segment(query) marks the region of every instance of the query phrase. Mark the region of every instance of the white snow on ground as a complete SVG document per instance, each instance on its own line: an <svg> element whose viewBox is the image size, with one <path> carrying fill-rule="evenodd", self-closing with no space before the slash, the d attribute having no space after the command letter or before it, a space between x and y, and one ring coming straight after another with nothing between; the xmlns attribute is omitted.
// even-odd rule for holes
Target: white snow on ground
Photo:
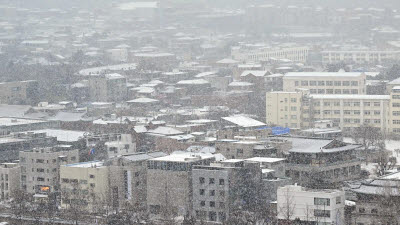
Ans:
<svg viewBox="0 0 400 225"><path fill-rule="evenodd" d="M386 149L390 151L392 151L393 156L395 156L397 160L397 165L400 165L400 140L386 140L385 143ZM375 173L377 165L376 163L368 163L368 166L366 163L362 163L361 166L361 168L366 170L371 173L371 178L375 176ZM353 138L346 137L342 139L344 140L342 141L349 143L353 143L355 142L351 139ZM397 152L396 149L399 149Z"/></svg>

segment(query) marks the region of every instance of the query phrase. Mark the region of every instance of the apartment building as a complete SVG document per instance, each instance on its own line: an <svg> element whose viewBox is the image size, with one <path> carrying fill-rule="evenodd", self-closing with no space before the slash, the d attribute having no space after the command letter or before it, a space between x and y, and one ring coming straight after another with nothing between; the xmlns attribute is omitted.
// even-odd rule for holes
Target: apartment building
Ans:
<svg viewBox="0 0 400 225"><path fill-rule="evenodd" d="M21 171L20 167L18 163L4 163L0 164L0 181L1 195L0 197L1 201L9 200L9 199L14 197L14 193L13 192L20 189L20 171Z"/></svg>
<svg viewBox="0 0 400 225"><path fill-rule="evenodd" d="M28 80L26 81L22 81L6 82L0 83L0 104L28 104L32 105L37 104L39 99L38 82L35 80Z"/></svg>
<svg viewBox="0 0 400 225"><path fill-rule="evenodd" d="M192 169L194 165L210 165L211 161L215 161L215 157L211 155L196 154L187 152L188 153L178 153L166 156L148 160L147 163L147 203L149 211L152 216L167 219L174 217L174 215L179 215L183 216L192 211L192 178Z"/></svg>
<svg viewBox="0 0 400 225"><path fill-rule="evenodd" d="M96 102L116 102L126 100L127 94L127 81L125 77L116 73L111 74L99 75L89 77L89 90L90 100Z"/></svg>
<svg viewBox="0 0 400 225"><path fill-rule="evenodd" d="M292 149L289 150L289 155L287 158L286 172L285 176L293 179L293 181L302 185L319 185L323 187L328 186L333 186L341 182L360 178L361 168L361 160L356 157L356 150L361 146L335 140L311 139L303 138L284 138L291 141L293 145ZM313 181L318 178L317 182Z"/></svg>
<svg viewBox="0 0 400 225"><path fill-rule="evenodd" d="M331 224L344 225L345 192L341 190L329 189L309 189L296 185L290 185L278 188L277 195L277 216L278 220L291 220L300 219L300 221L308 223L326 225Z"/></svg>
<svg viewBox="0 0 400 225"><path fill-rule="evenodd" d="M331 64L343 62L348 63L355 63L359 64L370 63L379 63L391 60L400 60L400 51L378 50L327 50L322 52L322 64Z"/></svg>
<svg viewBox="0 0 400 225"><path fill-rule="evenodd" d="M105 142L105 145L107 150L107 154L108 158L129 154L136 152L136 138L134 135L130 134L120 134L117 138L117 140L116 140Z"/></svg>
<svg viewBox="0 0 400 225"><path fill-rule="evenodd" d="M283 91L287 91L292 92L297 90L295 89L308 89L310 92L310 94L366 94L366 77L365 73L357 72L291 72L285 74L283 78Z"/></svg>
<svg viewBox="0 0 400 225"><path fill-rule="evenodd" d="M261 170L258 162L248 162L244 160L236 159L231 159L217 163L212 163L206 166L194 166L192 171L193 199L193 214L197 220L198 220L222 223L229 218L230 213L246 201L245 197L239 194L242 189L240 188L244 188L243 183L254 183L261 184ZM249 184L248 188L251 188Z"/></svg>
<svg viewBox="0 0 400 225"><path fill-rule="evenodd" d="M19 161L21 169L21 188L28 193L33 194L47 194L51 192L59 191L60 166L62 165L79 162L79 151L76 149L66 149L63 147L59 147L55 147L37 148L26 151L21 151L19 154Z"/></svg>
<svg viewBox="0 0 400 225"><path fill-rule="evenodd" d="M266 46L254 47L249 48L249 47L244 45L242 46L238 46L232 47L231 51L231 55L234 60L245 62L259 62L283 59L287 59L296 62L306 62L308 58L309 52L309 48L307 47L294 46L282 47L270 47Z"/></svg>
<svg viewBox="0 0 400 225"><path fill-rule="evenodd" d="M149 152L147 153L135 153L117 157L115 157L105 162L105 164L109 169L109 173L113 175L109 177L110 183L110 191L113 193L112 198L112 205L116 208L122 208L128 203L135 206L147 207L147 199L146 201L147 193L147 166L146 161L154 158L167 156L166 154L161 152Z"/></svg>
<svg viewBox="0 0 400 225"><path fill-rule="evenodd" d="M98 212L110 204L111 195L109 191L109 176L110 176L108 168L104 166L102 161L92 161L88 162L85 162L69 164L60 166L60 180L61 202L61 208L67 208L72 204L79 204L79 206L83 206L82 210L90 212Z"/></svg>

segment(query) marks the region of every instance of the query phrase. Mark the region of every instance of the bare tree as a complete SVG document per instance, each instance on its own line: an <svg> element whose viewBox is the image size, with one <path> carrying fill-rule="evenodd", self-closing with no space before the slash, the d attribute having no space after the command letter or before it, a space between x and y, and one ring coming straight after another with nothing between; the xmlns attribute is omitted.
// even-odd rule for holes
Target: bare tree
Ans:
<svg viewBox="0 0 400 225"><path fill-rule="evenodd" d="M31 200L31 196L23 190L18 189L13 191L12 196L14 196L14 197L11 201L11 209L17 220L20 222L22 221L22 217L28 212L29 204L30 198Z"/></svg>
<svg viewBox="0 0 400 225"><path fill-rule="evenodd" d="M72 185L73 189L66 189L62 190L62 202L66 205L65 214L69 219L72 219L75 224L76 225L78 225L80 221L84 219L84 215L88 214L87 213L87 204L88 204L85 192L77 182Z"/></svg>
<svg viewBox="0 0 400 225"><path fill-rule="evenodd" d="M278 214L284 215L283 216L284 218L282 222L285 224L290 224L292 219L294 219L293 217L295 208L296 206L294 202L294 198L291 194L288 187L286 189L284 194L285 200L284 204L280 207L278 209Z"/></svg>

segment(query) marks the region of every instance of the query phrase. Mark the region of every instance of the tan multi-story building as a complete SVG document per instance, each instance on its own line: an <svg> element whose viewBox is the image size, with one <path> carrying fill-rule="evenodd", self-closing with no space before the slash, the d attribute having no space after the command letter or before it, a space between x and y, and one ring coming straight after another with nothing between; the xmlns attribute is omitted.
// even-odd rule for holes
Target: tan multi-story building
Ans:
<svg viewBox="0 0 400 225"><path fill-rule="evenodd" d="M13 197L13 192L20 189L20 167L18 163L4 163L0 164L0 175L1 179L0 180L1 194L0 198L2 201L7 200Z"/></svg>
<svg viewBox="0 0 400 225"><path fill-rule="evenodd" d="M301 110L302 108L302 102L304 93L300 91L296 92L271 92L267 93L266 98L266 120L267 124L272 125L277 125L294 128L298 128L303 127L302 120L303 115Z"/></svg>
<svg viewBox="0 0 400 225"><path fill-rule="evenodd" d="M297 90L295 89L308 89L310 92L310 94L366 94L366 74L359 72L291 72L284 75L283 80L283 91L287 91L292 92Z"/></svg>
<svg viewBox="0 0 400 225"><path fill-rule="evenodd" d="M390 99L390 95L310 95L311 101L311 106L310 115L311 121L324 120L330 120L333 122L333 126L341 128L343 131L348 132L353 128L359 127L362 125L367 125L381 129L382 131L386 131L388 124L388 119Z"/></svg>
<svg viewBox="0 0 400 225"><path fill-rule="evenodd" d="M382 131L386 131L389 126L388 121L393 113L396 103L392 103L392 107L388 108L392 101L389 95L317 95L309 95L305 92L275 92L267 93L267 111L266 109L267 124L282 126L293 128L308 128L313 127L315 121L326 120L332 120L333 126L338 127L345 131L349 131L353 128L358 127L364 124L381 129ZM295 106L292 106L293 102L297 101ZM400 108L400 99L399 106Z"/></svg>
<svg viewBox="0 0 400 225"><path fill-rule="evenodd" d="M396 134L400 134L400 86L396 86L392 88L390 95L390 99L391 101L389 107L389 117L388 132L391 133Z"/></svg>
<svg viewBox="0 0 400 225"><path fill-rule="evenodd" d="M21 188L28 193L33 194L47 194L59 190L59 170L61 165L79 162L79 151L76 149L72 150L55 147L50 147L48 148L39 148L28 151L21 151L19 154L19 158L21 169Z"/></svg>
<svg viewBox="0 0 400 225"><path fill-rule="evenodd" d="M109 192L109 176L110 176L108 168L100 161L92 161L90 162L84 162L64 165L60 167L60 177L61 203L61 208L67 208L76 203L84 210L91 212L97 212L97 210L101 210L107 206L112 206L110 201L112 193Z"/></svg>
<svg viewBox="0 0 400 225"><path fill-rule="evenodd" d="M5 104L35 104L39 101L38 94L38 82L35 80L28 80L26 81L20 81L8 82L0 83L0 103Z"/></svg>

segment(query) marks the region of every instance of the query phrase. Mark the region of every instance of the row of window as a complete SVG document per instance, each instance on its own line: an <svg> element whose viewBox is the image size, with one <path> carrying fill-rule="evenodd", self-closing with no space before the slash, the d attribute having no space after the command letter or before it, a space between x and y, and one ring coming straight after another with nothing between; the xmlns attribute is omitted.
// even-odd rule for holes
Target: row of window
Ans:
<svg viewBox="0 0 400 225"><path fill-rule="evenodd" d="M56 163L57 161L57 159L52 159L51 162L48 161L50 160L46 160L46 161L43 159L31 159L32 161L30 162L34 163ZM20 161L21 163L25 163L26 161L25 157L20 157ZM72 161L76 161L76 157L74 156L73 156L69 159Z"/></svg>
<svg viewBox="0 0 400 225"><path fill-rule="evenodd" d="M216 202L214 201L209 201L209 202L208 206L213 208L216 207ZM225 207L225 203L223 202L219 202L219 207L220 209L224 209ZM200 201L200 206L202 207L206 207L206 201Z"/></svg>
<svg viewBox="0 0 400 225"><path fill-rule="evenodd" d="M201 184L205 184L205 178L203 177L199 177L199 183ZM215 184L215 178L209 178L209 184ZM219 185L225 185L225 180L223 179L219 179Z"/></svg>
<svg viewBox="0 0 400 225"><path fill-rule="evenodd" d="M360 106L360 102L359 101L349 102L350 101L345 101L344 103L343 101L343 106L353 106L357 107ZM327 106L341 106L340 101L330 102L326 102L328 101L322 103L324 104L322 105ZM320 101L316 101L312 104L315 106L319 106L321 105ZM371 102L363 102L363 106L371 106ZM380 106L380 102L373 102L373 106L378 107Z"/></svg>
<svg viewBox="0 0 400 225"><path fill-rule="evenodd" d="M326 89L310 89L310 93L313 94L357 94L359 93L358 89Z"/></svg>
<svg viewBox="0 0 400 225"><path fill-rule="evenodd" d="M206 220L207 214L207 212L205 211L196 211L196 218L203 220ZM208 220L211 221L217 221L217 213L213 211L209 211L211 212L208 212ZM225 212L218 212L218 215L219 221L224 221L226 220L226 216Z"/></svg>
<svg viewBox="0 0 400 225"><path fill-rule="evenodd" d="M209 196L215 196L216 193L215 190L209 190ZM220 190L219 192L219 196L221 197L225 197L225 192L224 190ZM203 196L205 195L205 189L199 189L199 194Z"/></svg>
<svg viewBox="0 0 400 225"><path fill-rule="evenodd" d="M344 118L343 121L344 123L357 124L361 124L361 120L359 119ZM373 119L375 120L368 119L364 119L363 122L365 124L369 124L373 123L376 124L380 124L381 122L381 120L379 119ZM342 121L338 118L326 118L324 119L331 120L336 124L340 123Z"/></svg>
<svg viewBox="0 0 400 225"><path fill-rule="evenodd" d="M343 114L346 115L360 115L361 113L361 111L359 110L343 110ZM323 110L323 114L327 115L330 114L340 115L341 114L341 110ZM381 112L377 110L373 111L366 110L362 112L364 113L362 114L367 115L380 115L381 113ZM319 114L322 112L319 110L314 110L314 114Z"/></svg>
<svg viewBox="0 0 400 225"><path fill-rule="evenodd" d="M300 86L301 83L301 86L358 86L358 81L300 81L295 81L295 86Z"/></svg>

